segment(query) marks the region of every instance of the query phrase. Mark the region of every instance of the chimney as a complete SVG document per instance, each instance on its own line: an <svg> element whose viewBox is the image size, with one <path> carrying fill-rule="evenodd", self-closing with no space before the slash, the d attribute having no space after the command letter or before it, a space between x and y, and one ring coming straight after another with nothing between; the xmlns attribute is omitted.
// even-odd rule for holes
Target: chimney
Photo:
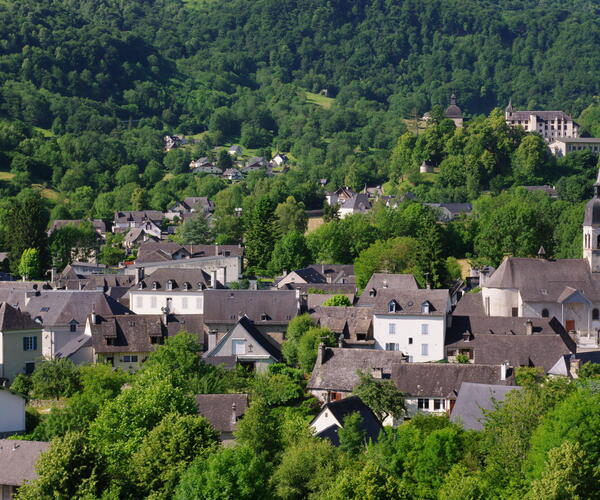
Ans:
<svg viewBox="0 0 600 500"><path fill-rule="evenodd" d="M233 427L235 425L237 421L236 408L236 404L234 401L232 404L232 408L231 423Z"/></svg>
<svg viewBox="0 0 600 500"><path fill-rule="evenodd" d="M97 316L95 312L95 307L93 304L92 309L92 311L90 319L91 319L91 324L97 324Z"/></svg>
<svg viewBox="0 0 600 500"><path fill-rule="evenodd" d="M208 351L209 351L215 348L217 341L217 330L210 330L208 334Z"/></svg>
<svg viewBox="0 0 600 500"><path fill-rule="evenodd" d="M322 342L321 342L318 347L316 365L322 365L324 361L325 355L326 345Z"/></svg>
<svg viewBox="0 0 600 500"><path fill-rule="evenodd" d="M143 267L139 267L134 271L136 272L135 279L135 283L136 285L141 281L144 279L144 269Z"/></svg>
<svg viewBox="0 0 600 500"><path fill-rule="evenodd" d="M506 361L500 365L501 371L500 379L501 381L505 381L507 378L507 376L508 370L510 366L508 362L509 361Z"/></svg>
<svg viewBox="0 0 600 500"><path fill-rule="evenodd" d="M54 267L52 267L50 271L51 279L52 284L55 280L56 276L56 268Z"/></svg>
<svg viewBox="0 0 600 500"><path fill-rule="evenodd" d="M216 288L217 275L217 271L215 270L211 271L210 272L211 280L210 284L210 288Z"/></svg>
<svg viewBox="0 0 600 500"><path fill-rule="evenodd" d="M531 319L528 319L525 324L526 326L526 335L532 335L533 333L533 323Z"/></svg>
<svg viewBox="0 0 600 500"><path fill-rule="evenodd" d="M257 290L258 288L257 280L255 279L249 279L249 289L252 290Z"/></svg>
<svg viewBox="0 0 600 500"><path fill-rule="evenodd" d="M227 279L227 272L226 274L227 269L224 265L223 267L219 267L217 271L217 280L224 286L226 285Z"/></svg>
<svg viewBox="0 0 600 500"><path fill-rule="evenodd" d="M383 369L381 368L372 368L371 370L371 374L374 379L382 379L383 377Z"/></svg>
<svg viewBox="0 0 600 500"><path fill-rule="evenodd" d="M165 327L169 326L168 325L168 310L165 308L163 311L162 317L162 321Z"/></svg>
<svg viewBox="0 0 600 500"><path fill-rule="evenodd" d="M343 348L344 346L344 339L343 334L340 334L338 338L338 346L339 348Z"/></svg>
<svg viewBox="0 0 600 500"><path fill-rule="evenodd" d="M573 353L570 358L570 369L569 371L572 378L578 378L578 375L580 367L580 359L577 359L575 355Z"/></svg>

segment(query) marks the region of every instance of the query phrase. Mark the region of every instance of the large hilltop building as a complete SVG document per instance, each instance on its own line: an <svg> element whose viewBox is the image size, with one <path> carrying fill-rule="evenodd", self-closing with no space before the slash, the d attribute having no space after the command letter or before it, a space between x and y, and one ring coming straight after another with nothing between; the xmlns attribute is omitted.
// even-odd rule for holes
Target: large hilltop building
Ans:
<svg viewBox="0 0 600 500"><path fill-rule="evenodd" d="M538 132L548 143L558 138L575 138L579 137L579 125L573 121L572 117L562 111L515 111L510 100L508 105L505 109L505 120L510 127L522 126L526 132Z"/></svg>

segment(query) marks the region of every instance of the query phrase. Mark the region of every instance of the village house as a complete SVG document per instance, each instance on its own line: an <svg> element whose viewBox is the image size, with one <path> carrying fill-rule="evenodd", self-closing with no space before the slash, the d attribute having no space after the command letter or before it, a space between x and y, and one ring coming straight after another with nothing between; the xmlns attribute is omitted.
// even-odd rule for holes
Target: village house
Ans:
<svg viewBox="0 0 600 500"><path fill-rule="evenodd" d="M433 208L438 214L438 220L441 222L448 222L452 220L456 217L462 215L470 215L472 212L472 205L469 203L424 203L424 205Z"/></svg>
<svg viewBox="0 0 600 500"><path fill-rule="evenodd" d="M243 176L241 172L236 168L229 168L224 171L222 175L226 180L233 181L237 181L243 179Z"/></svg>
<svg viewBox="0 0 600 500"><path fill-rule="evenodd" d="M462 128L464 120L462 111L457 104L456 94L455 96L454 92L451 96L449 105L444 112L444 117L448 119L452 120L457 128Z"/></svg>
<svg viewBox="0 0 600 500"><path fill-rule="evenodd" d="M73 220L54 220L51 225L47 233L50 238L53 232L66 226L70 225L79 228L81 224L86 222L91 224L93 228L99 236L103 239L105 239L107 229L106 225L104 221L99 219L94 219L89 221L78 219Z"/></svg>
<svg viewBox="0 0 600 500"><path fill-rule="evenodd" d="M18 309L3 301L0 305L0 387L3 381L11 381L19 374L30 374L34 371L36 362L42 357L42 326L34 321L29 314Z"/></svg>
<svg viewBox="0 0 600 500"><path fill-rule="evenodd" d="M355 413L360 414L361 420L359 428L364 432L365 444L372 442L376 442L383 427L371 409L357 396L352 396L347 398L325 403L319 413L312 421L310 426L316 437L329 440L333 446L339 446L339 441L338 430L344 427L346 418Z"/></svg>
<svg viewBox="0 0 600 500"><path fill-rule="evenodd" d="M176 203L170 207L165 214L165 218L172 220L178 217L181 221L187 216L197 213L202 213L206 214L211 213L214 209L214 203L206 197L186 197L184 200Z"/></svg>
<svg viewBox="0 0 600 500"><path fill-rule="evenodd" d="M407 274L373 273L371 277L366 285L357 305L362 306L374 306L376 302L379 293L389 289L393 289L401 291L415 291L420 289L413 275Z"/></svg>
<svg viewBox="0 0 600 500"><path fill-rule="evenodd" d="M247 173L259 170L268 166L268 162L264 158L260 157L253 157L248 160L242 170L243 173Z"/></svg>
<svg viewBox="0 0 600 500"><path fill-rule="evenodd" d="M277 153L273 158L271 161L274 166L280 167L287 164L289 160L287 156L286 155L281 153Z"/></svg>
<svg viewBox="0 0 600 500"><path fill-rule="evenodd" d="M338 188L335 192L326 192L325 194L328 205L333 206L337 204L341 206L343 204L347 201L356 196L356 192L350 188L346 186Z"/></svg>
<svg viewBox="0 0 600 500"><path fill-rule="evenodd" d="M130 312L126 307L116 300L100 291L90 290L73 291L61 290L40 290L32 292L26 292L19 301L19 305L23 311L27 313L42 330L41 342L39 346L44 357L51 358L69 342L84 333L87 316L94 311L99 314L108 315L123 314Z"/></svg>
<svg viewBox="0 0 600 500"><path fill-rule="evenodd" d="M0 439L0 499L7 500L14 498L20 486L37 478L36 464L41 454L49 449L50 443L37 441L15 440Z"/></svg>
<svg viewBox="0 0 600 500"><path fill-rule="evenodd" d="M338 347L365 348L373 349L375 342L373 335L373 310L369 307L359 307L317 306L313 308L309 304L309 311L312 311L311 317L316 321L319 326L326 328L338 336Z"/></svg>
<svg viewBox="0 0 600 500"><path fill-rule="evenodd" d="M198 408L198 413L209 421L212 426L219 434L221 442L226 446L231 445L235 442L234 431L237 430L238 423L244 415L248 407L248 394L200 394L196 396L196 404Z"/></svg>
<svg viewBox="0 0 600 500"><path fill-rule="evenodd" d="M175 148L185 145L187 141L183 135L165 135L164 138L164 147L167 152Z"/></svg>
<svg viewBox="0 0 600 500"><path fill-rule="evenodd" d="M164 268L158 269L148 276L141 275L139 280L129 290L129 302L131 310L136 314L159 314L163 313L186 314L204 314L204 291L208 288L223 288L222 283L218 281L216 270L208 273L200 269L186 269Z"/></svg>
<svg viewBox="0 0 600 500"><path fill-rule="evenodd" d="M125 236L123 242L123 247L130 250L138 246L144 242L157 242L161 240L162 233L159 227L149 221L142 226L130 229Z"/></svg>
<svg viewBox="0 0 600 500"><path fill-rule="evenodd" d="M132 228L145 227L148 231L149 229L148 223L156 227L152 231L160 236L161 232L162 221L164 216L163 212L152 210L145 211L129 211L115 212L113 223L113 233L123 233Z"/></svg>
<svg viewBox="0 0 600 500"><path fill-rule="evenodd" d="M442 363L395 363L392 368L392 380L398 389L405 394L405 403L406 413L409 418L420 412L428 414L451 414L461 385L465 382L484 384L515 386L513 368L506 363L501 365L493 365Z"/></svg>
<svg viewBox="0 0 600 500"><path fill-rule="evenodd" d="M236 157L241 155L243 151L240 145L234 144L227 151L229 155L235 158Z"/></svg>
<svg viewBox="0 0 600 500"><path fill-rule="evenodd" d="M359 380L358 371L363 372L379 379L391 379L393 365L397 363L406 362L405 356L400 352L353 348L330 348L321 343L317 352L317 359L307 386L307 390L318 399L323 402L335 401L350 396Z"/></svg>
<svg viewBox="0 0 600 500"><path fill-rule="evenodd" d="M530 192L537 192L541 191L548 195L552 199L558 199L559 197L557 190L554 186L546 185L533 185L531 186L521 186L525 189Z"/></svg>
<svg viewBox="0 0 600 500"><path fill-rule="evenodd" d="M445 358L444 346L446 329L450 312L452 307L449 293L447 289L434 290L424 289L403 291L396 289L384 289L379 292L375 298L373 309L373 328L374 348L391 351L400 351L406 356L410 362L431 361L437 361Z"/></svg>
<svg viewBox="0 0 600 500"><path fill-rule="evenodd" d="M506 123L512 127L521 126L526 132L536 132L542 136L547 142L551 142L558 138L575 138L579 137L579 125L573 121L571 116L561 111L515 111L510 100L508 105L505 109L505 117Z"/></svg>
<svg viewBox="0 0 600 500"><path fill-rule="evenodd" d="M342 200L338 201L339 205L339 211L338 209L339 217L342 219L350 215L357 214L363 214L369 211L372 207L368 195L361 193L359 193L347 200Z"/></svg>
<svg viewBox="0 0 600 500"><path fill-rule="evenodd" d="M587 150L597 155L600 153L600 138L563 137L561 137L553 140L549 145L549 149L554 156L563 157L569 153L575 151L583 151Z"/></svg>
<svg viewBox="0 0 600 500"><path fill-rule="evenodd" d="M301 312L300 292L293 290L219 290L212 289L204 291L204 319L207 332L216 334L219 339L233 328L241 317L246 316L260 332L273 338L279 343L283 342L284 337L289 322Z"/></svg>
<svg viewBox="0 0 600 500"><path fill-rule="evenodd" d="M116 368L131 372L137 371L157 346L164 343L165 338L175 335L181 331L185 331L198 336L198 341L203 344L203 324L201 315L187 315L159 314L137 315L132 314L108 316L92 313L86 323L86 333L91 339L96 363L106 363Z"/></svg>
<svg viewBox="0 0 600 500"><path fill-rule="evenodd" d="M259 372L265 372L270 364L277 363L283 360L279 343L270 336L261 332L247 316L243 315L227 333L219 339L216 331L208 330L208 351L203 354L203 359L218 359L222 357L228 358L232 356L236 357L236 363L251 370Z"/></svg>
<svg viewBox="0 0 600 500"><path fill-rule="evenodd" d="M546 373L554 366L558 358L576 352L576 344L556 318L538 318L467 316L452 315L452 326L447 330L446 341L446 354L448 361L454 362L462 358L472 363L483 364L500 364L506 361L512 366L541 367Z"/></svg>
<svg viewBox="0 0 600 500"><path fill-rule="evenodd" d="M322 285L329 284L333 285L344 284L352 284L356 283L353 265L333 265L315 264L302 269L292 271L285 275L278 281L276 286L280 289L285 288L288 284L295 285L299 284L306 285ZM322 288L324 291L328 288Z"/></svg>
<svg viewBox="0 0 600 500"><path fill-rule="evenodd" d="M459 389L458 395L454 404L450 418L452 422L459 424L466 430L479 430L483 429L486 412L493 411L498 404L502 403L508 394L516 390L520 390L521 386L515 386L484 384L467 382L463 382Z"/></svg>
<svg viewBox="0 0 600 500"><path fill-rule="evenodd" d="M7 437L16 434L24 433L26 429L25 407L26 401L24 397L17 393L0 387L0 438Z"/></svg>
<svg viewBox="0 0 600 500"><path fill-rule="evenodd" d="M240 279L242 271L244 248L238 245L183 245L166 241L157 243L147 242L140 245L135 263L126 270L127 273L148 276L158 269L169 268L194 269L202 269L207 272L217 271L217 280L225 285Z"/></svg>

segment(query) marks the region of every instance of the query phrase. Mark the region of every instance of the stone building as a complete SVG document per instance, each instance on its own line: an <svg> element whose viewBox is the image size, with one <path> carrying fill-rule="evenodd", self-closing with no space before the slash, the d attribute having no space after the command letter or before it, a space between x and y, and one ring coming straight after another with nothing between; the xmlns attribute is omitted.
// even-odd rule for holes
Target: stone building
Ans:
<svg viewBox="0 0 600 500"><path fill-rule="evenodd" d="M515 111L510 100L508 105L505 109L505 120L510 127L522 126L526 132L538 132L547 142L551 142L558 138L575 138L579 137L579 125L573 121L571 116L561 111Z"/></svg>

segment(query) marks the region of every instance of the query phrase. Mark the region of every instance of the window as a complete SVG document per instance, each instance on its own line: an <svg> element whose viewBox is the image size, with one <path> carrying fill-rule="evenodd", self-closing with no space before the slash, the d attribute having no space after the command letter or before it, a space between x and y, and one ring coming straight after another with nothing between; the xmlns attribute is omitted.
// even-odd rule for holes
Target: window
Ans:
<svg viewBox="0 0 600 500"><path fill-rule="evenodd" d="M152 288L153 290L157 290L158 288L158 284L155 280L152 284Z"/></svg>
<svg viewBox="0 0 600 500"><path fill-rule="evenodd" d="M77 324L75 323L70 323L70 332L76 332L77 330Z"/></svg>
<svg viewBox="0 0 600 500"><path fill-rule="evenodd" d="M168 280L167 285L167 290L173 290L173 280Z"/></svg>
<svg viewBox="0 0 600 500"><path fill-rule="evenodd" d="M425 398L418 398L418 409L422 410L425 409L429 409L429 399Z"/></svg>
<svg viewBox="0 0 600 500"><path fill-rule="evenodd" d="M597 320L600 319L600 313L598 309L596 308L595 307L592 311L592 318L593 320Z"/></svg>
<svg viewBox="0 0 600 500"><path fill-rule="evenodd" d="M373 287L369 292L369 296L371 297L375 297L376 295L376 291Z"/></svg>
<svg viewBox="0 0 600 500"><path fill-rule="evenodd" d="M445 401L442 399L434 399L433 402L433 409L436 410L443 410L445 407Z"/></svg>
<svg viewBox="0 0 600 500"><path fill-rule="evenodd" d="M244 340L233 340L232 343L232 354L235 355L241 355L246 354L246 341Z"/></svg>
<svg viewBox="0 0 600 500"><path fill-rule="evenodd" d="M543 310L542 308L542 313L541 313L543 318L545 318L549 317L549 313L548 309L544 308Z"/></svg>
<svg viewBox="0 0 600 500"><path fill-rule="evenodd" d="M517 317L518 315L518 309L517 307L513 307L511 311L512 318L513 317Z"/></svg>
<svg viewBox="0 0 600 500"><path fill-rule="evenodd" d="M127 363L132 362L137 362L138 360L138 356L136 355L130 355L132 356L127 355L123 357L123 362Z"/></svg>
<svg viewBox="0 0 600 500"><path fill-rule="evenodd" d="M424 356L428 356L428 344L421 344L421 355Z"/></svg>
<svg viewBox="0 0 600 500"><path fill-rule="evenodd" d="M426 335L429 333L428 324L421 324L421 334Z"/></svg>
<svg viewBox="0 0 600 500"><path fill-rule="evenodd" d="M183 285L183 289L184 291L188 291L190 288L190 286L188 282L185 282Z"/></svg>
<svg viewBox="0 0 600 500"><path fill-rule="evenodd" d="M408 338L408 344L411 345L413 344L413 338Z"/></svg>
<svg viewBox="0 0 600 500"><path fill-rule="evenodd" d="M157 301L156 296L152 296L150 302L151 302L151 306L152 308L156 308L157 306Z"/></svg>
<svg viewBox="0 0 600 500"><path fill-rule="evenodd" d="M388 311L391 312L396 312L396 302L392 300L388 304Z"/></svg>
<svg viewBox="0 0 600 500"><path fill-rule="evenodd" d="M42 307L40 311L43 312L48 312L50 308L48 307Z"/></svg>
<svg viewBox="0 0 600 500"><path fill-rule="evenodd" d="M25 336L27 337L23 337L23 350L26 351L33 351L37 350L37 337L33 336Z"/></svg>
<svg viewBox="0 0 600 500"><path fill-rule="evenodd" d="M116 345L115 341L116 339L112 337L109 337L105 340L107 341L107 345L112 346Z"/></svg>
<svg viewBox="0 0 600 500"><path fill-rule="evenodd" d="M187 309L188 307L188 301L187 297L183 297L182 300L182 309Z"/></svg>
<svg viewBox="0 0 600 500"><path fill-rule="evenodd" d="M30 375L34 372L35 368L35 363L33 362L28 362L26 363L25 364L25 373L26 375Z"/></svg>
<svg viewBox="0 0 600 500"><path fill-rule="evenodd" d="M139 294L136 298L136 306L139 307L143 307L143 297L140 295Z"/></svg>
<svg viewBox="0 0 600 500"><path fill-rule="evenodd" d="M150 338L151 344L162 344L162 337L158 336L151 336Z"/></svg>
<svg viewBox="0 0 600 500"><path fill-rule="evenodd" d="M388 328L388 333L391 334L395 334L396 332L396 327L395 323L389 323Z"/></svg>
<svg viewBox="0 0 600 500"><path fill-rule="evenodd" d="M385 350L388 351L399 351L399 344L397 343L386 343L385 346Z"/></svg>
<svg viewBox="0 0 600 500"><path fill-rule="evenodd" d="M430 303L427 301L426 301L421 304L421 310L422 314L429 314L430 312Z"/></svg>

